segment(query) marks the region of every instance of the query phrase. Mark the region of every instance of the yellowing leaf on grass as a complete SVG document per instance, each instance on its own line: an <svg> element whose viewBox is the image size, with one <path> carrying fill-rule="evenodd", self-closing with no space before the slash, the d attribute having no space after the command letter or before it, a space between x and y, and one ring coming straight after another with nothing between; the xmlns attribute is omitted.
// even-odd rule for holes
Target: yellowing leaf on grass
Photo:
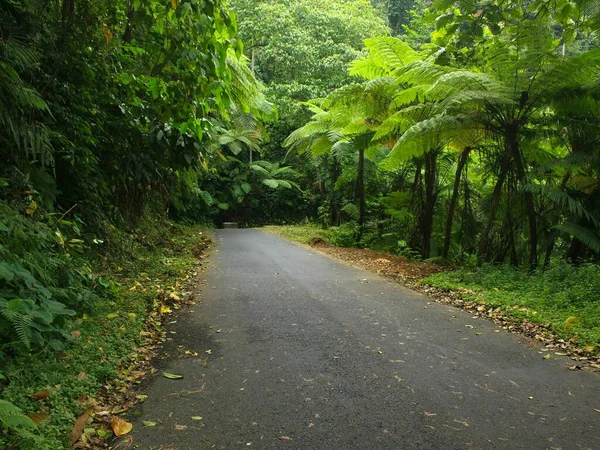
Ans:
<svg viewBox="0 0 600 450"><path fill-rule="evenodd" d="M167 314L172 312L171 308L167 306L163 305L160 308L160 314Z"/></svg>
<svg viewBox="0 0 600 450"><path fill-rule="evenodd" d="M127 314L128 318L133 320L134 319L138 316L134 313L131 312Z"/></svg>
<svg viewBox="0 0 600 450"><path fill-rule="evenodd" d="M565 329L569 329L574 325L580 322L581 320L581 318L573 316L571 316L566 319L564 323L564 327Z"/></svg>
<svg viewBox="0 0 600 450"><path fill-rule="evenodd" d="M49 415L45 413L37 413L33 414L29 414L28 417L37 425L39 425L42 421L50 419L50 415Z"/></svg>
<svg viewBox="0 0 600 450"><path fill-rule="evenodd" d="M180 301L180 297L174 292L171 292L169 296L172 300L173 299L177 301Z"/></svg>
<svg viewBox="0 0 600 450"><path fill-rule="evenodd" d="M167 372L163 372L163 377L166 377L164 378L175 380L184 378L183 375L169 373Z"/></svg>
<svg viewBox="0 0 600 450"><path fill-rule="evenodd" d="M89 411L86 411L78 417L73 427L70 440L70 445L75 444L81 437L86 424L90 417Z"/></svg>
<svg viewBox="0 0 600 450"><path fill-rule="evenodd" d="M111 313L106 315L107 319L113 319L118 317L120 315L117 313Z"/></svg>
<svg viewBox="0 0 600 450"><path fill-rule="evenodd" d="M595 349L595 345L591 344L586 344L583 348L584 351L587 352L593 352Z"/></svg>
<svg viewBox="0 0 600 450"><path fill-rule="evenodd" d="M148 421L143 421L143 425L147 427L153 427L157 425L157 423L156 422Z"/></svg>
<svg viewBox="0 0 600 450"><path fill-rule="evenodd" d="M127 434L132 430L133 426L132 424L118 417L112 417L111 422L112 429L116 437Z"/></svg>
<svg viewBox="0 0 600 450"><path fill-rule="evenodd" d="M34 201L32 201L26 209L25 211L27 215L32 215L36 212L37 208L37 203Z"/></svg>

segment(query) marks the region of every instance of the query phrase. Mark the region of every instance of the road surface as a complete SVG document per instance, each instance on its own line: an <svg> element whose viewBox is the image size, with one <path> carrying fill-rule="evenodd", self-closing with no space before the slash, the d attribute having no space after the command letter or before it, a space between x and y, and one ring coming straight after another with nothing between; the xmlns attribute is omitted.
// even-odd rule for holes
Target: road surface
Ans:
<svg viewBox="0 0 600 450"><path fill-rule="evenodd" d="M175 381L157 375L143 388L148 397L129 417L134 422L134 448L159 450L240 449L396 450L407 449L600 449L600 377L591 373L569 371L567 358L543 359L538 349L519 343L516 336L453 307L438 304L387 279L347 266L269 233L256 230L220 230L215 232L216 247L198 304L180 315L168 330L172 339L165 348L170 356L161 361L161 370L185 376ZM157 426L145 427L143 421L157 422ZM185 350L198 353L197 357L186 355Z"/></svg>

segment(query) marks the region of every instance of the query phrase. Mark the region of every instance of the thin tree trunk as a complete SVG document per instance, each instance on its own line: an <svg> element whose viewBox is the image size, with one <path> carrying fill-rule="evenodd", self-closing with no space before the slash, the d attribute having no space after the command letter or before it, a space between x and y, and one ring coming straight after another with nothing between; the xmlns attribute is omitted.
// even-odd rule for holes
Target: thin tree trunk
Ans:
<svg viewBox="0 0 600 450"><path fill-rule="evenodd" d="M471 152L471 148L467 147L463 151L460 156L457 165L452 196L450 202L446 223L444 244L442 252L442 257L446 260L448 257L451 240L451 233L455 210L458 198L460 188L461 176L468 159L469 153Z"/></svg>
<svg viewBox="0 0 600 450"><path fill-rule="evenodd" d="M500 203L500 195L510 167L510 153L505 152L501 163L497 181L492 194L490 211L490 215L487 226L480 238L479 247L479 255L485 258L488 253L490 242L490 236L498 207Z"/></svg>
<svg viewBox="0 0 600 450"><path fill-rule="evenodd" d="M135 14L135 10L133 4L133 0L129 0L128 4L127 17L127 22L125 31L123 37L123 41L128 44L133 38L134 20Z"/></svg>
<svg viewBox="0 0 600 450"><path fill-rule="evenodd" d="M359 150L357 184L359 208L359 231L358 240L360 240L362 236L364 230L366 209L365 198L364 168L365 162L364 158L365 156L365 152L362 148Z"/></svg>
<svg viewBox="0 0 600 450"><path fill-rule="evenodd" d="M524 196L526 211L528 218L530 237L530 249L528 263L529 261L530 270L533 271L537 268L537 221L533 193L525 189ZM508 133L505 138L514 159L520 183L523 187L526 182L526 174L523 161L518 142L518 137L516 131L513 131Z"/></svg>
<svg viewBox="0 0 600 450"><path fill-rule="evenodd" d="M335 186L339 177L339 164L335 155L332 155L331 174L330 204L329 219L330 225L335 226L339 226L339 211L340 209L338 192L336 191Z"/></svg>
<svg viewBox="0 0 600 450"><path fill-rule="evenodd" d="M424 177L425 181L425 200L423 212L421 216L422 250L423 257L426 259L431 256L431 239L433 228L433 224L434 212L437 195L435 188L437 169L437 151L431 150L425 154L425 173Z"/></svg>

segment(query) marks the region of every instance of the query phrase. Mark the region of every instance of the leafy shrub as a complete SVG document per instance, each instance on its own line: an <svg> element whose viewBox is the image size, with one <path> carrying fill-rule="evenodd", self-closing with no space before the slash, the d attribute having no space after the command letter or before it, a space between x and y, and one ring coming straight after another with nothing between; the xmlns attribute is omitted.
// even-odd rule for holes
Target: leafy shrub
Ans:
<svg viewBox="0 0 600 450"><path fill-rule="evenodd" d="M23 352L48 345L56 349L62 348L64 340L70 338L69 330L69 317L76 315L75 309L82 312L90 309L96 298L95 289L101 288L89 265L77 252L83 248L83 241L77 238L69 239L56 227L25 217L4 203L0 202L0 236L2 236L0 247L0 338L2 342L0 353Z"/></svg>
<svg viewBox="0 0 600 450"><path fill-rule="evenodd" d="M332 245L343 247L350 247L355 246L359 230L358 224L353 223L346 223L337 227L333 227L329 228L330 236L329 242Z"/></svg>

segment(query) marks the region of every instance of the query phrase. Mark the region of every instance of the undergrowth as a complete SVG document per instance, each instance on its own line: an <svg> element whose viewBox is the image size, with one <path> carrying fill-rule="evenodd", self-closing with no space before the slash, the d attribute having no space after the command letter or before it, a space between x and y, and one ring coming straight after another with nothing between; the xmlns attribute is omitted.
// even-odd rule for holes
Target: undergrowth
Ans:
<svg viewBox="0 0 600 450"><path fill-rule="evenodd" d="M68 448L71 431L76 420L94 400L99 391L121 375L140 340L140 333L145 329L148 310L156 306L156 299L191 271L206 243L199 227L178 225L162 220L146 220L141 223L134 234L110 227L102 251L94 256L65 251L52 228L37 222L12 217L3 221L25 236L37 235L29 243L10 238L10 252L3 240L0 279L0 295L10 308L16 309L15 300L20 295L39 308L47 308L49 301L63 305L64 320L53 311L30 314L34 317L26 325L33 329L32 336L40 329L38 342L32 338L27 343L20 334L16 325L5 315L0 327L3 340L0 368L0 422L1 426L0 449L55 450ZM8 233L6 224L1 232Z"/></svg>
<svg viewBox="0 0 600 450"><path fill-rule="evenodd" d="M600 348L600 266L592 264L574 267L564 262L556 262L546 270L530 274L526 271L503 266L484 266L476 268L437 273L426 278L421 282L440 288L459 292L462 297L497 307L503 307L511 316L549 325L552 331L565 340L572 339L579 345Z"/></svg>
<svg viewBox="0 0 600 450"><path fill-rule="evenodd" d="M315 238L322 239L329 244L332 237L332 233L330 229L325 229L318 225L312 224L304 224L302 225L292 225L270 226L263 227L267 230L293 241L305 244L309 244Z"/></svg>

